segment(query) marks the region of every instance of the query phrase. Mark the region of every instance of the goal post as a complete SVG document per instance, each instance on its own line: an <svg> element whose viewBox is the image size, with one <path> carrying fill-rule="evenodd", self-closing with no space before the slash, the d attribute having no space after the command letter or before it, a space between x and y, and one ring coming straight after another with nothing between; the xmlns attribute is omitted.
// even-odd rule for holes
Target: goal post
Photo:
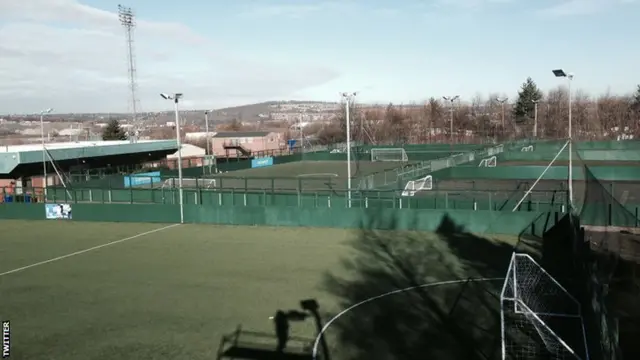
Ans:
<svg viewBox="0 0 640 360"><path fill-rule="evenodd" d="M497 158L496 156L492 156L481 160L478 166L479 167L496 167L497 165Z"/></svg>
<svg viewBox="0 0 640 360"><path fill-rule="evenodd" d="M408 156L406 152L403 148L374 148L370 150L371 157L371 161L395 161L404 162L408 161Z"/></svg>
<svg viewBox="0 0 640 360"><path fill-rule="evenodd" d="M531 360L538 359L561 360L570 359L589 360L585 332L580 303L558 282L548 273L529 255L513 253L500 296L502 360Z"/></svg>
<svg viewBox="0 0 640 360"><path fill-rule="evenodd" d="M183 178L182 181L183 188L198 189L196 188L208 189L216 187L216 179L211 179ZM162 185L162 188L166 188L175 189L179 188L179 178L171 178L165 180Z"/></svg>
<svg viewBox="0 0 640 360"><path fill-rule="evenodd" d="M433 180L431 175L427 175L426 177L420 179L407 182L401 196L415 196L416 192L427 190L433 190Z"/></svg>

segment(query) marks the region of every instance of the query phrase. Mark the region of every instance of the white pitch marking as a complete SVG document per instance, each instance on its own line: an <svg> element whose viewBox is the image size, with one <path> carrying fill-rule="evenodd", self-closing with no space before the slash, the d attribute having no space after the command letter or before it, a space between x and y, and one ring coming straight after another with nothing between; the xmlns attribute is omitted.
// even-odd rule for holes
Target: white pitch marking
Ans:
<svg viewBox="0 0 640 360"><path fill-rule="evenodd" d="M383 294L366 299L340 312L325 324L317 336L312 349L312 360L317 360L317 351L320 340L326 331L333 322L346 313L354 309L355 308L378 299L388 296L421 288L443 285L457 284L469 281L470 282L495 281L504 280L504 278L482 278L476 279L453 280L436 282L413 286L401 289L394 290Z"/></svg>
<svg viewBox="0 0 640 360"><path fill-rule="evenodd" d="M171 228L181 225L182 224L173 224L164 227L152 230L145 232L132 236L93 247L57 257L36 263L18 268L1 273L0 272L0 276L3 276L18 272L34 267L42 265L78 255L112 245L144 236Z"/></svg>

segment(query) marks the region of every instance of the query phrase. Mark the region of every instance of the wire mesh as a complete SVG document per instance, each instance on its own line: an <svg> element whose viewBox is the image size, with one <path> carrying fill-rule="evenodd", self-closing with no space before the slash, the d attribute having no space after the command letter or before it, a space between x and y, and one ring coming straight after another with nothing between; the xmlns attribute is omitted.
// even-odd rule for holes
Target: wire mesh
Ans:
<svg viewBox="0 0 640 360"><path fill-rule="evenodd" d="M625 337L620 331L620 326L629 316L636 318L640 313L637 309L636 301L627 302L640 296L640 286L635 276L640 258L639 220L637 214L629 210L624 204L629 194L629 184L614 182L604 183L597 178L575 149L571 152L575 176L572 180L573 190L573 200L572 205L574 213L578 215L582 230L577 236L584 244L584 251L576 254L582 266L586 291L584 303L589 305L586 310L591 314L591 335L592 351L597 351L603 359L616 359L636 357L637 350L623 350L621 344ZM637 340L637 331L627 334L629 338ZM632 340L629 347L637 347L636 341ZM615 186L622 189L618 192L614 191Z"/></svg>

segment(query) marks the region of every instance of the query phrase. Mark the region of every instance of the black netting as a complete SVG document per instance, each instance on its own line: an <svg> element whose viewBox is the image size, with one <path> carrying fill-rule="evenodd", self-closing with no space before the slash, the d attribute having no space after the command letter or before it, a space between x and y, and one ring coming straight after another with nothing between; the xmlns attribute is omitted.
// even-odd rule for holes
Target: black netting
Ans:
<svg viewBox="0 0 640 360"><path fill-rule="evenodd" d="M640 294L635 275L640 257L640 238L637 234L639 221L635 213L625 207L612 189L617 183L605 184L594 176L589 167L580 157L577 151L573 151L573 209L576 216L572 216L575 231L572 235L577 273L576 280L581 284L579 292L585 315L585 320L592 359L625 359L638 358L637 331L625 324L637 323L640 316L637 304Z"/></svg>

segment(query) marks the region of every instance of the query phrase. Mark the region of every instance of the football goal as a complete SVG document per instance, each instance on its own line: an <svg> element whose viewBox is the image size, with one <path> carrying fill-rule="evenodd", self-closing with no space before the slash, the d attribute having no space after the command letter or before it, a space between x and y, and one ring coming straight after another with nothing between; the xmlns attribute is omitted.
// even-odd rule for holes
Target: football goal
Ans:
<svg viewBox="0 0 640 360"><path fill-rule="evenodd" d="M371 150L371 161L399 161L404 162L408 161L408 156L406 152L403 148L375 148Z"/></svg>
<svg viewBox="0 0 640 360"><path fill-rule="evenodd" d="M216 183L215 179L206 179L186 178L182 178L182 184L183 188L188 188L193 189L198 188L207 189L216 187ZM179 188L179 178L171 178L164 181L161 188Z"/></svg>
<svg viewBox="0 0 640 360"><path fill-rule="evenodd" d="M531 145L530 146L526 146L521 148L521 152L530 152L534 151L534 147Z"/></svg>
<svg viewBox="0 0 640 360"><path fill-rule="evenodd" d="M491 156L493 157L486 158L481 160L478 166L479 167L496 167L497 165L497 157L495 156Z"/></svg>
<svg viewBox="0 0 640 360"><path fill-rule="evenodd" d="M589 360L583 320L581 313L581 305L567 290L548 273L529 255L513 253L500 296L501 306L501 333L502 359L525 360L543 359L556 360Z"/></svg>
<svg viewBox="0 0 640 360"><path fill-rule="evenodd" d="M401 196L414 196L417 192L425 190L433 190L433 180L431 175L427 175L426 177L420 179L407 182Z"/></svg>

